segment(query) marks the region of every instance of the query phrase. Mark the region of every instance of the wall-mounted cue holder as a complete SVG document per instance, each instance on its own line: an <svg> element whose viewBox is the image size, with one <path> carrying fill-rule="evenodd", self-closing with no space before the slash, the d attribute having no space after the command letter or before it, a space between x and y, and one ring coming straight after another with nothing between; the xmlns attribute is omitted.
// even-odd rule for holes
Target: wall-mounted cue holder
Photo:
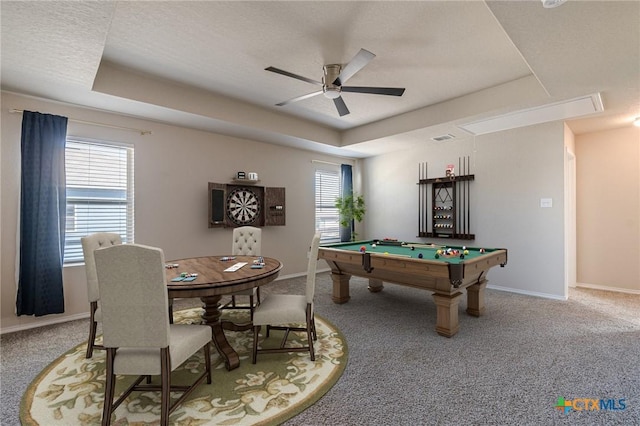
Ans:
<svg viewBox="0 0 640 426"><path fill-rule="evenodd" d="M475 240L475 234L470 233L470 195L471 183L475 177L470 173L470 162L469 157L460 157L458 167L461 174L457 176L453 173L454 165L448 165L444 177L428 178L428 170L427 163L419 163L419 189L418 202L419 228L418 237L459 239L466 240Z"/></svg>

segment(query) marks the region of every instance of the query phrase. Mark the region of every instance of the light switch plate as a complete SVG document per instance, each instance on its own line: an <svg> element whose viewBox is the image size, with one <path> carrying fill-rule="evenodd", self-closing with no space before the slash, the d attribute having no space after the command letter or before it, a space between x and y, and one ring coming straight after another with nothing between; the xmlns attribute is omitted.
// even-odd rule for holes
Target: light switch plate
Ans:
<svg viewBox="0 0 640 426"><path fill-rule="evenodd" d="M543 208L551 208L553 205L552 198L541 198L540 201L540 207Z"/></svg>

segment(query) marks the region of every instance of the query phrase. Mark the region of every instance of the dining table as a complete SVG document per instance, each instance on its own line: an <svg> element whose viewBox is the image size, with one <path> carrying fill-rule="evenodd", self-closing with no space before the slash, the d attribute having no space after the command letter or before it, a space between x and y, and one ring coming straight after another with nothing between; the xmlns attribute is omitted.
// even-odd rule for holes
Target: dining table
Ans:
<svg viewBox="0 0 640 426"><path fill-rule="evenodd" d="M274 281L278 276L283 266L281 262L274 258L259 256L241 256L221 255L186 258L168 261L165 266L169 299L186 298L199 298L203 303L204 311L202 315L203 323L209 325L212 330L212 339L228 370L236 369L240 363L239 355L227 341L224 330L239 331L248 330L252 328L251 322L240 324L221 320L220 300L222 296L264 285Z"/></svg>

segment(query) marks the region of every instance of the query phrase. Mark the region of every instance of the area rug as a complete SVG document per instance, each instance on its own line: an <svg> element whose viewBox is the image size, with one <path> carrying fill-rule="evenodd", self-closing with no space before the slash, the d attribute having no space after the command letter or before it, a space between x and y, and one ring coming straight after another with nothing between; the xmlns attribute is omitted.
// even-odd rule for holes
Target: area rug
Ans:
<svg viewBox="0 0 640 426"><path fill-rule="evenodd" d="M275 425L291 418L313 404L329 390L342 374L347 363L347 347L344 337L339 330L325 319L316 315L317 340L315 344L316 361L311 363L308 352L259 355L255 365L251 363L252 332L226 332L227 339L240 356L240 367L228 372L213 345L211 350L212 370L212 385L203 383L170 415L170 425ZM100 424L103 407L106 365L104 351L95 349L92 359L85 359L86 342L70 350L52 363L30 384L22 398L19 416L23 425L59 426ZM134 392L116 409L114 425L141 425L158 424L160 413L160 392ZM203 355L201 351L172 373L172 384L189 383L204 367ZM198 323L203 309L193 308L174 313L174 323ZM248 311L225 310L222 317L239 323L243 322ZM122 376L117 378L116 399L134 378ZM265 344L278 345L282 334L274 329ZM304 332L289 336L296 346L307 341Z"/></svg>

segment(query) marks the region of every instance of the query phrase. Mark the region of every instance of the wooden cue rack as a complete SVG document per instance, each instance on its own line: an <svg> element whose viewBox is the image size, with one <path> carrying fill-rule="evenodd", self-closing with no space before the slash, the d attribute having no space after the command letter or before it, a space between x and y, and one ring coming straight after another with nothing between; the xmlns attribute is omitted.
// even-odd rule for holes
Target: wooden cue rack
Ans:
<svg viewBox="0 0 640 426"><path fill-rule="evenodd" d="M475 234L471 233L470 199L471 193L471 183L476 177L470 173L470 157L459 157L458 162L458 170L463 174L434 178L428 178L428 166L426 162L418 164L418 237L459 239L464 240L475 240Z"/></svg>

